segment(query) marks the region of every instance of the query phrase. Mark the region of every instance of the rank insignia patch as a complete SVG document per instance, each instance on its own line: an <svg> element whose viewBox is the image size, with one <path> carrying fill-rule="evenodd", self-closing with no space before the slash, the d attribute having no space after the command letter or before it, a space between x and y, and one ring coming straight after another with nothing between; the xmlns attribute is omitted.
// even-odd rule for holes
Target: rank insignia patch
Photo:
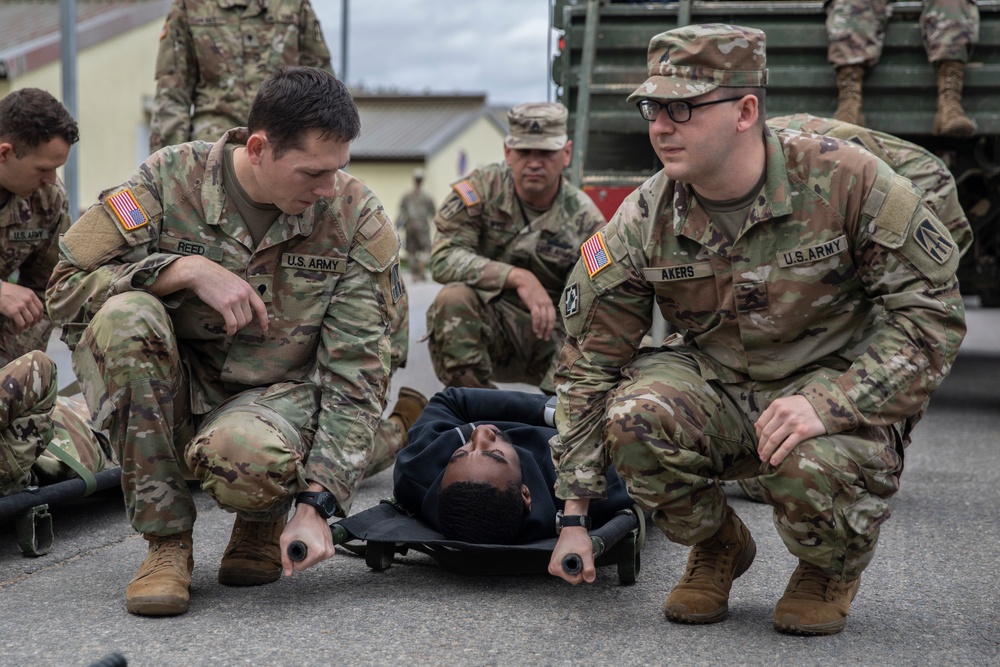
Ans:
<svg viewBox="0 0 1000 667"><path fill-rule="evenodd" d="M603 234L599 231L592 236L589 240L585 242L581 248L581 254L587 269L590 277L592 278L602 270L613 263L603 238Z"/></svg>
<svg viewBox="0 0 1000 667"><path fill-rule="evenodd" d="M107 199L107 204L117 216L120 223L126 231L133 231L148 224L149 220L131 190L126 189Z"/></svg>
<svg viewBox="0 0 1000 667"><path fill-rule="evenodd" d="M940 264L945 264L953 252L955 246L950 236L941 232L933 226L930 220L925 218L914 230L914 238L920 247L933 259Z"/></svg>
<svg viewBox="0 0 1000 667"><path fill-rule="evenodd" d="M579 312L580 304L580 295L579 286L576 282L564 288L564 310L566 316L572 316Z"/></svg>

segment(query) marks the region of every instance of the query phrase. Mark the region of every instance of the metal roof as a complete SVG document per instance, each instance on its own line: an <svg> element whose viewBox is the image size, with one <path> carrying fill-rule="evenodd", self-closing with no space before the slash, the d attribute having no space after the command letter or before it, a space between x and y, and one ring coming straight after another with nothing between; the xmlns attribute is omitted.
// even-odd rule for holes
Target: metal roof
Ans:
<svg viewBox="0 0 1000 667"><path fill-rule="evenodd" d="M60 0L0 0L0 78L13 78L58 60L60 43ZM82 50L156 19L166 16L171 0L76 0L78 50Z"/></svg>
<svg viewBox="0 0 1000 667"><path fill-rule="evenodd" d="M448 95L375 95L356 94L354 98L361 116L361 134L351 147L352 159L385 160L420 160L428 157L479 119L485 116L502 131L507 131L491 111L484 94Z"/></svg>

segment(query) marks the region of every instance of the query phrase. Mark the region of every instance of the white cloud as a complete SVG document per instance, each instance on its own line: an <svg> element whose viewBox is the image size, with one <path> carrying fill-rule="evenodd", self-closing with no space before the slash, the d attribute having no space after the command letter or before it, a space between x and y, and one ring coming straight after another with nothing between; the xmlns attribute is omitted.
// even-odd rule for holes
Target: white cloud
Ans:
<svg viewBox="0 0 1000 667"><path fill-rule="evenodd" d="M348 64L347 81L350 85L362 84L369 89L397 89L404 92L486 92L490 103L503 105L547 99L550 84L548 48L549 12L548 0L365 0L349 4ZM333 58L334 69L341 75L341 32L342 0L312 0Z"/></svg>

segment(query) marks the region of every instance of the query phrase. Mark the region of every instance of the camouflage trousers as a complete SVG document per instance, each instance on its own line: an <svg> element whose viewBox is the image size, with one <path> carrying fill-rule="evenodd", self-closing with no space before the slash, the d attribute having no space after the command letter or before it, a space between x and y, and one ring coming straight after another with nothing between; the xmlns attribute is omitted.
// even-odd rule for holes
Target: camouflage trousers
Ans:
<svg viewBox="0 0 1000 667"><path fill-rule="evenodd" d="M826 0L827 17L828 59L835 67L860 64L869 67L875 66L880 58L890 11L888 0ZM923 42L929 61L935 63L946 60L968 62L972 49L979 37L979 12L973 0L924 0L920 21Z"/></svg>
<svg viewBox="0 0 1000 667"><path fill-rule="evenodd" d="M27 486L49 484L77 477L75 472L47 449L52 445L58 446L92 472L98 472L115 463L108 453L109 445L92 430L85 405L80 398L57 397L57 373L55 363L42 352L36 351L24 355L0 369L0 497L24 490Z"/></svg>
<svg viewBox="0 0 1000 667"><path fill-rule="evenodd" d="M625 368L622 383L608 396L605 441L609 456L636 503L653 513L653 520L672 541L689 546L707 539L719 529L727 502L719 481L758 476L764 502L772 506L774 525L787 548L796 557L820 568L839 581L857 578L873 557L880 526L891 515L886 499L896 492L903 462L896 449L897 435L892 427L864 427L850 432L813 438L800 443L777 467L759 461L753 423L774 398L793 394L810 380L810 375L779 383L748 383L730 386L703 376L697 362L681 348L644 354Z"/></svg>
<svg viewBox="0 0 1000 667"><path fill-rule="evenodd" d="M35 350L45 351L48 346L49 339L54 327L49 319L45 317L38 323L19 332L15 331L13 321L0 315L0 366L8 364L25 354Z"/></svg>
<svg viewBox="0 0 1000 667"><path fill-rule="evenodd" d="M382 419L374 435L374 441L371 459L363 476L369 477L391 466L404 443L404 429L400 419L389 417ZM397 369L405 366L408 356L409 332L408 307L408 294L405 290L396 305L396 315L390 325L390 382ZM389 406L383 406L384 410Z"/></svg>
<svg viewBox="0 0 1000 667"><path fill-rule="evenodd" d="M530 312L506 299L500 297L485 304L474 289L462 283L450 283L441 289L427 312L427 324L429 351L437 377L447 386L451 386L457 377L469 369L483 386L494 382L521 382L540 387L545 392L554 393L553 375L559 351L566 337L558 318L551 340L543 341L536 338L532 329Z"/></svg>

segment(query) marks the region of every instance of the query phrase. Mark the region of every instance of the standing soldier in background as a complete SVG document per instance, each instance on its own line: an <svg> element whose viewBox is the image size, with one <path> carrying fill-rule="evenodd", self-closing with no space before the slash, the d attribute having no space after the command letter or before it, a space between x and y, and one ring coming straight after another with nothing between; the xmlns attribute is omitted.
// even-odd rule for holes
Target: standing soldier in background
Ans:
<svg viewBox="0 0 1000 667"><path fill-rule="evenodd" d="M436 232L431 259L432 279L444 285L426 314L429 347L436 374L446 386L491 388L493 381L530 383L549 393L553 391L552 374L565 334L556 309L567 276L575 264L581 244L607 222L591 199L561 175L570 162L572 146L566 132L567 109L559 103L529 103L516 106L508 112L509 131L504 144L505 163L485 166L457 183L435 217Z"/></svg>
<svg viewBox="0 0 1000 667"><path fill-rule="evenodd" d="M57 238L71 225L66 192L55 171L66 162L72 144L78 140L78 125L63 105L49 93L36 88L26 88L11 92L0 101L0 364L6 364L29 351L46 349L52 326L44 306L45 289L58 257ZM16 281L10 280L16 271Z"/></svg>
<svg viewBox="0 0 1000 667"><path fill-rule="evenodd" d="M413 171L414 188L403 196L400 205L400 213L396 223L397 229L403 229L405 233L405 247L412 275L414 281L424 281L424 268L431 245L430 225L435 215L435 207L432 198L421 189L425 171L418 168Z"/></svg>
<svg viewBox="0 0 1000 667"><path fill-rule="evenodd" d="M122 483L129 520L149 543L147 557L125 592L128 611L145 615L173 615L187 611L192 568L192 530L197 510L184 478L193 475L222 508L238 514L217 574L221 584L239 586L265 584L309 567L334 554L328 519L348 513L358 484L371 459L373 436L383 410L390 365L389 328L403 289L398 279L398 238L378 199L360 182L342 171L360 127L359 113L345 86L327 71L295 66L266 79L251 107L247 127L229 130L214 144L198 141L167 147L149 157L127 183L106 191L61 240L61 257L46 294L52 318L62 324L76 372L97 425L108 430L122 467ZM285 550L295 539L306 543L309 557L293 566ZM295 515L285 523L293 499Z"/></svg>
<svg viewBox="0 0 1000 667"><path fill-rule="evenodd" d="M929 62L937 68L938 107L933 126L933 134L962 138L975 135L975 122L966 115L961 105L965 66L979 34L979 12L973 0L924 0L920 23L925 48ZM827 17L828 59L837 71L838 106L834 116L837 120L863 126L865 121L862 111L862 81L867 70L875 67L881 54L886 26L890 13L889 0L826 0Z"/></svg>
<svg viewBox="0 0 1000 667"><path fill-rule="evenodd" d="M281 67L298 65L319 67L332 73L329 53L318 21L308 0L174 0L161 32L155 77L157 82L150 128L150 153L166 146L195 140L216 141L227 129L244 125L253 99L262 82Z"/></svg>

